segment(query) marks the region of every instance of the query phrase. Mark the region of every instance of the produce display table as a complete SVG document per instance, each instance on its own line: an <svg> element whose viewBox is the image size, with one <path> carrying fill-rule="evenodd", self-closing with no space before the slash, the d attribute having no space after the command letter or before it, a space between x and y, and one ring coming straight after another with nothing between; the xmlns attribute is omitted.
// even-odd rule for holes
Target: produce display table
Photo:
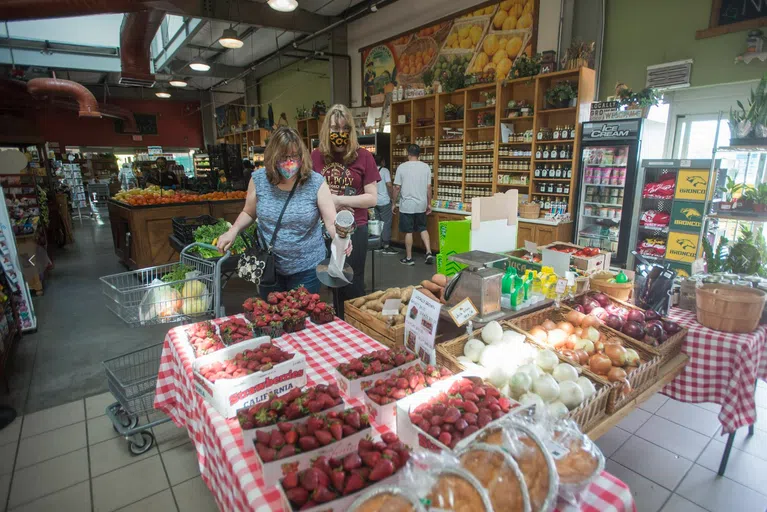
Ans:
<svg viewBox="0 0 767 512"><path fill-rule="evenodd" d="M244 446L237 419L226 420L194 390L192 364L194 358L191 347L185 341L182 326L170 330L165 339L156 389L155 407L169 415L177 426L186 428L196 447L202 477L212 492L220 509L230 511L283 510L279 492L274 488L265 488L261 475L261 469L252 446ZM276 344L289 351L299 351L305 354L308 366L307 385L334 382L333 371L337 365L350 359L385 347L343 321L337 321L319 326L309 323L308 329L292 334L287 334L275 340ZM634 511L635 505L627 485L604 471L592 484L585 496L581 509L589 512L606 511ZM347 402L353 405L362 405L347 398Z"/></svg>
<svg viewBox="0 0 767 512"><path fill-rule="evenodd" d="M665 395L680 401L693 403L712 402L722 406L719 416L723 433L733 433L739 428L753 424L756 420L756 406L754 396L755 379L767 379L767 326L761 325L754 332L746 334L720 332L707 328L697 322L695 313L677 308L672 308L668 317L689 330L681 350L691 358L684 370L662 391Z"/></svg>

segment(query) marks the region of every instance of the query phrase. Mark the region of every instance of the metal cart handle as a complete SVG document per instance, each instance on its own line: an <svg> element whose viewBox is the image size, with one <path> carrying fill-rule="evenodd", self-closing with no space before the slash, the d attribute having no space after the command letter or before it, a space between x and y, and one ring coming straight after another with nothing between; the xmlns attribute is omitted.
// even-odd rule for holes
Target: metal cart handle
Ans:
<svg viewBox="0 0 767 512"><path fill-rule="evenodd" d="M189 250L195 247L200 247L208 249L215 250L220 252L216 246L210 244L198 242L194 242L186 246L182 250L181 255L188 254ZM228 250L222 255L227 259L231 254L230 250Z"/></svg>
<svg viewBox="0 0 767 512"><path fill-rule="evenodd" d="M224 315L221 306L221 269L223 264L231 255L231 251L227 250L216 262L216 269L213 276L213 286L215 291L214 296L214 319ZM210 244L198 242L191 243L182 249L181 254L182 258L191 249L195 247L200 247L218 251L217 247Z"/></svg>

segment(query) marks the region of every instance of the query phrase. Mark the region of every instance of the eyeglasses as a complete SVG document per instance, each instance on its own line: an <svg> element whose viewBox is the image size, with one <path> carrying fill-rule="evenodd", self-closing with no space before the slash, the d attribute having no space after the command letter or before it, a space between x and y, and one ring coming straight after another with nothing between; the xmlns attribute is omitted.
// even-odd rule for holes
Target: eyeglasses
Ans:
<svg viewBox="0 0 767 512"><path fill-rule="evenodd" d="M348 127L344 127L334 126L331 125L330 129L332 132L345 133L350 133L350 129Z"/></svg>
<svg viewBox="0 0 767 512"><path fill-rule="evenodd" d="M286 155L288 156L284 156L278 160L280 163L283 162L290 160L300 160L302 156L298 155Z"/></svg>

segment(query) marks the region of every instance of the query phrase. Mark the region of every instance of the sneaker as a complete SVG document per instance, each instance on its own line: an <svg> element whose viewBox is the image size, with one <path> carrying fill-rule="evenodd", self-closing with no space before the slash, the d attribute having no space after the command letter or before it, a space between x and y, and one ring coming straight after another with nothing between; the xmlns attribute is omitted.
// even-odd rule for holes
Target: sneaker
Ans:
<svg viewBox="0 0 767 512"><path fill-rule="evenodd" d="M425 261L426 264L432 264L434 261L434 257L432 253L428 253L426 256Z"/></svg>
<svg viewBox="0 0 767 512"><path fill-rule="evenodd" d="M382 253L388 255L393 255L398 254L398 251L392 247L391 246L387 246L382 249Z"/></svg>
<svg viewBox="0 0 767 512"><path fill-rule="evenodd" d="M403 265L413 266L415 263L413 259L411 257L410 259L406 258L402 258L401 260L400 258L400 263L405 264Z"/></svg>

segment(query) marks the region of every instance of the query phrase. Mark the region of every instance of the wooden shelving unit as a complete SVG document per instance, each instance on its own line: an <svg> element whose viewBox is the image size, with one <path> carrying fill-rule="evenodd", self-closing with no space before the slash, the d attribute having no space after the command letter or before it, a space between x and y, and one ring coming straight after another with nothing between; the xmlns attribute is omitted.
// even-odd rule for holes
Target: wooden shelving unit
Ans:
<svg viewBox="0 0 767 512"><path fill-rule="evenodd" d="M308 149L311 151L312 147L311 143L312 139L318 139L320 128L325 119L325 115L320 115L319 118L305 118L297 120L297 129Z"/></svg>
<svg viewBox="0 0 767 512"><path fill-rule="evenodd" d="M403 154L407 146L418 137L430 136L434 139L433 184L435 199L448 199L439 195L439 164L461 164L462 172L461 181L445 180L445 184L461 186L460 202L468 202L467 186L491 188L491 193L515 188L530 199L534 196L546 196L567 199L568 212L573 213L577 186L581 128L580 123L587 119L589 104L594 99L595 85L595 71L587 68L572 69L494 84L483 84L456 91L393 102L391 108L391 154L390 159L392 172L407 158ZM555 84L565 80L578 82L578 95L575 107L546 109L545 92ZM510 142L503 145L517 149L530 149L532 156L500 156L501 123L513 124L515 133L533 130L533 142ZM533 179L536 163L570 164L573 176L568 179ZM553 141L536 141L538 129L557 126L576 125L576 137ZM572 145L571 159L535 159L537 145ZM466 182L467 165L492 165L492 184ZM510 99L525 100L533 106L534 114L530 116L507 117L506 106ZM570 194L542 193L534 192L536 181L570 182ZM440 158L440 146L459 143L463 146L462 159ZM464 107L464 119L445 120L444 106L448 103ZM467 155L493 152L492 164L473 164L467 162ZM500 162L527 160L529 164L526 170L499 169ZM496 104L471 108L472 103L481 102L483 92L495 92ZM498 175L510 175L527 178L526 184L508 183L498 184ZM472 142L493 141L493 150L469 151L468 147ZM445 128L463 128L463 139L445 139L443 133ZM496 121L493 126L479 126L478 114L493 113ZM435 122L418 127L418 120L432 115ZM399 115L406 115L406 122L400 122Z"/></svg>
<svg viewBox="0 0 767 512"><path fill-rule="evenodd" d="M269 131L263 128L256 128L258 129L246 130L224 136L223 143L241 146L240 147L240 152L243 157L250 156L254 153L248 149L251 147L262 147L266 145L266 140L269 135Z"/></svg>

